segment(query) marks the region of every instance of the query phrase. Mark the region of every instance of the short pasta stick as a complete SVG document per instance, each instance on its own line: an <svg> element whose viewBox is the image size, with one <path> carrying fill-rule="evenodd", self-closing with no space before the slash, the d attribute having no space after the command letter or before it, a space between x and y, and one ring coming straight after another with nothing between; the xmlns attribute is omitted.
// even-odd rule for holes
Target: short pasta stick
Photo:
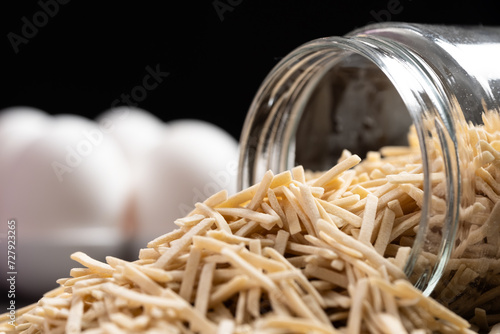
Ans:
<svg viewBox="0 0 500 334"><path fill-rule="evenodd" d="M194 305L196 310L198 310L201 314L205 314L208 308L210 300L210 295L214 273L215 267L215 263L208 263L204 265L200 275L200 282L198 286L196 297Z"/></svg>
<svg viewBox="0 0 500 334"><path fill-rule="evenodd" d="M306 180L303 166L301 165L294 167L291 170L292 175L293 179L301 183L306 183Z"/></svg>
<svg viewBox="0 0 500 334"><path fill-rule="evenodd" d="M203 203L198 203L194 206L199 210L206 215L208 215L215 220L216 225L217 224L218 228L230 234L232 234L232 232L227 222L221 214L217 211Z"/></svg>
<svg viewBox="0 0 500 334"><path fill-rule="evenodd" d="M347 323L347 333L352 334L360 333L361 329L361 320L363 316L362 310L363 300L364 300L368 290L368 279L361 279L356 285L355 293L352 297L351 307L348 318Z"/></svg>
<svg viewBox="0 0 500 334"><path fill-rule="evenodd" d="M325 184L338 176L342 173L357 165L361 161L360 157L356 155L352 155L338 164L333 167L328 171L324 173L321 177L315 180L312 184L312 186L321 186Z"/></svg>
<svg viewBox="0 0 500 334"><path fill-rule="evenodd" d="M363 218L361 226L360 233L358 240L366 244L371 244L372 233L375 226L375 219L377 211L378 198L372 195L368 195L367 200L363 214Z"/></svg>
<svg viewBox="0 0 500 334"><path fill-rule="evenodd" d="M288 201L284 203L286 219L288 222L290 234L294 235L295 234L299 233L302 229L296 212Z"/></svg>
<svg viewBox="0 0 500 334"><path fill-rule="evenodd" d="M255 211L245 208L217 208L217 212L223 215L233 216L238 217L244 218L260 223L267 225L271 225L277 223L279 217Z"/></svg>
<svg viewBox="0 0 500 334"><path fill-rule="evenodd" d="M70 334L77 333L81 333L81 320L83 313L84 305L83 300L79 297L77 297L72 300L70 313L69 313L67 322L65 326L65 332Z"/></svg>
<svg viewBox="0 0 500 334"><path fill-rule="evenodd" d="M374 247L379 254L384 255L385 251L390 240L391 233L396 215L394 211L389 208L385 208L384 214Z"/></svg>
<svg viewBox="0 0 500 334"><path fill-rule="evenodd" d="M164 253L160 257L152 266L158 268L162 268L166 266L173 261L177 255L188 247L191 240L195 235L202 234L206 232L214 223L215 219L211 218L206 218L198 224L194 226L180 238L176 244L172 246Z"/></svg>
<svg viewBox="0 0 500 334"><path fill-rule="evenodd" d="M232 250L229 248L225 248L221 250L221 254L227 257L229 262L235 267L239 268L249 276L254 279L261 286L269 292L272 292L276 290L276 284L268 277L262 273L257 269L245 261Z"/></svg>
<svg viewBox="0 0 500 334"><path fill-rule="evenodd" d="M197 275L197 271L200 261L202 251L198 248L192 246L189 257L186 264L186 268L184 272L179 293L180 296L188 302L190 302L196 277Z"/></svg>
<svg viewBox="0 0 500 334"><path fill-rule="evenodd" d="M111 275L116 271L109 264L103 263L92 258L84 253L80 252L76 252L71 255L71 259L76 261L85 266L93 272L101 274L107 276Z"/></svg>
<svg viewBox="0 0 500 334"><path fill-rule="evenodd" d="M323 207L327 212L340 218L344 220L355 227L360 227L362 222L362 218L343 208L334 204L322 200L318 200L318 201Z"/></svg>
<svg viewBox="0 0 500 334"><path fill-rule="evenodd" d="M251 210L255 210L260 204L267 193L273 179L274 175L271 170L268 170L264 175L259 184L259 186L256 191L256 192L251 200L245 207Z"/></svg>

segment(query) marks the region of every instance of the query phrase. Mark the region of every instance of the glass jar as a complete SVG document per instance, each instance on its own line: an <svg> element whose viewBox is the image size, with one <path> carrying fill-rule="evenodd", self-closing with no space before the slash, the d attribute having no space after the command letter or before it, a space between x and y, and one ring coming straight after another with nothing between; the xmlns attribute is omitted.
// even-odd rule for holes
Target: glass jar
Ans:
<svg viewBox="0 0 500 334"><path fill-rule="evenodd" d="M476 257L468 254L466 241L476 227L462 216L480 211L480 204L474 207L476 174L470 164L486 163L477 160L483 148L466 134L470 126L483 124L483 112L500 113L500 27L464 27L400 23L379 23L360 28L342 37L321 38L305 43L286 56L265 78L250 107L240 139L239 188L245 188L257 182L269 168L276 173L302 164L306 170L324 171L332 167L345 149L364 158L369 151L376 151L385 146L408 145L408 131L412 126L418 139L424 178L420 221L405 268L408 278L427 295L431 295L462 315L472 316L477 305L499 313L500 306L495 297L500 295L499 255L494 251L475 251ZM430 180L436 165L442 166L443 182ZM458 288L456 282L465 271L471 280ZM500 217L490 217L489 225L500 225ZM488 292L480 306L471 301ZM434 199L437 192L443 200L439 206ZM498 235L500 230L491 228Z"/></svg>

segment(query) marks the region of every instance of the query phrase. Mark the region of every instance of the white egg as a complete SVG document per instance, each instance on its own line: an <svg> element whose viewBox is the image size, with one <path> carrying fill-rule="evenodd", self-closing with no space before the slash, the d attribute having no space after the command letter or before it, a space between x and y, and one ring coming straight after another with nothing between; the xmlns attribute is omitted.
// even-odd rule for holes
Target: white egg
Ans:
<svg viewBox="0 0 500 334"><path fill-rule="evenodd" d="M45 133L46 128L50 121L50 116L40 109L26 106L16 106L0 110L0 154L4 154L8 151L12 151L21 147L36 139Z"/></svg>
<svg viewBox="0 0 500 334"><path fill-rule="evenodd" d="M29 144L10 166L6 172L8 179L2 186L5 196L0 203L0 221L15 218L17 222L17 248L19 253L17 285L20 291L33 294L40 293L56 286L55 282L57 278L68 276L69 270L77 264L67 260L72 252L79 250L87 251L89 255L102 259L107 255L123 255L122 250L124 239L121 225L124 219L124 212L131 195L131 184L129 166L127 161L114 139L104 135L96 123L76 115L62 115L54 117L45 134Z"/></svg>
<svg viewBox="0 0 500 334"><path fill-rule="evenodd" d="M174 220L184 216L193 209L195 203L203 201L211 195L223 189L227 190L230 195L236 191L236 179L238 155L238 143L233 137L221 128L213 124L199 120L186 120L174 121L167 123L168 129L159 147L153 151L147 160L148 164L141 177L142 182L138 194L138 214L140 227L136 235L135 248L144 247L151 240L161 234L166 233L176 228Z"/></svg>
<svg viewBox="0 0 500 334"><path fill-rule="evenodd" d="M26 264L30 266L30 258L19 257L19 239L24 235L13 235L11 230L9 235L10 239L7 239L7 222L9 219L16 218L10 210L7 203L8 198L13 195L16 189L6 186L12 176L12 170L16 168L16 161L29 144L43 136L46 132L51 120L50 116L41 110L36 108L25 106L15 106L0 110L0 246L0 259L2 271L7 267L7 240L12 241L8 244L17 248L13 249L15 257L14 260L26 259ZM0 288L4 287L6 282L0 281Z"/></svg>
<svg viewBox="0 0 500 334"><path fill-rule="evenodd" d="M46 133L46 129L50 123L50 116L41 110L31 107L21 106L7 108L0 111L0 185L3 184L2 178L6 174L1 171L8 167L5 166L11 163L15 158L26 146ZM1 186L0 189L1 194Z"/></svg>
<svg viewBox="0 0 500 334"><path fill-rule="evenodd" d="M139 168L145 156L150 151L159 145L165 128L164 123L154 115L140 108L121 106L106 111L100 115L97 119L101 129L111 136L114 137L122 149L134 169Z"/></svg>
<svg viewBox="0 0 500 334"><path fill-rule="evenodd" d="M127 232L130 238L135 238L137 231L143 227L137 216L137 194L143 183L142 177L144 170L148 168L149 160L152 151L160 145L167 127L160 119L142 108L122 106L105 111L96 119L100 126L107 136L114 138L124 153L131 168L132 176L133 200L129 203L127 219ZM137 249L131 250L131 256L137 256Z"/></svg>

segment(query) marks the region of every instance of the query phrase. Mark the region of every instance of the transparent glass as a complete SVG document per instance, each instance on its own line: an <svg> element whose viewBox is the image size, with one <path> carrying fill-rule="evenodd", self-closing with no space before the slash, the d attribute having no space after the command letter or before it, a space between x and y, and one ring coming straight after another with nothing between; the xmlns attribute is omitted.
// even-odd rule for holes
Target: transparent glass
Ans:
<svg viewBox="0 0 500 334"><path fill-rule="evenodd" d="M471 207L475 199L474 175L471 148L478 149L468 136L462 136L468 125L483 125L483 112L500 112L500 27L467 27L396 23L382 23L367 26L340 37L321 38L307 43L292 51L265 78L249 109L240 140L239 188L245 188L257 182L268 169L279 172L300 164L305 168L318 171L326 170L334 165L344 148L365 158L367 152L375 151L385 146L408 145L408 128L413 127L418 139L424 177L420 221L405 269L408 278L427 295L432 294L446 305L462 314L469 314L472 308L462 304L496 288L500 289L500 277L495 262L500 257L496 251L482 252L473 256L466 252L468 245L461 244L469 235L474 227L463 218L465 210ZM473 269L477 277L474 288L450 291L451 282L459 269L453 259L470 258L459 263ZM438 164L445 175L439 183L430 177ZM495 260L479 266L484 256ZM493 217L494 223L500 226L500 217ZM500 291L490 293L500 297ZM434 200L438 193L441 200Z"/></svg>

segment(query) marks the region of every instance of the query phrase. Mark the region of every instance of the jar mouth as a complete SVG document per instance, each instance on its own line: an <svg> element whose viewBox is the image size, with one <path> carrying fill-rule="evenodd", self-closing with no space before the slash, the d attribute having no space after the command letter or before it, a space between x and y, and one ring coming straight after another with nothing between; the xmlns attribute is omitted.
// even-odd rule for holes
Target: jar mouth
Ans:
<svg viewBox="0 0 500 334"><path fill-rule="evenodd" d="M278 172L290 169L296 165L303 165L305 169L324 171L335 165L344 148L364 158L369 151L376 151L384 146L407 145L407 134L411 124L415 127L420 147L424 180L420 222L415 240L405 267L405 274L427 295L432 292L449 258L457 228L460 186L459 179L451 176L460 174L453 134L453 123L449 118L450 106L438 79L434 76L432 70L417 55L384 39L357 35L355 38L335 37L318 39L301 46L280 62L266 78L250 108L241 138L242 148L240 162L239 187L247 187L258 181L268 169ZM428 223L434 213L431 198L433 186L430 181L432 160L428 147L437 142L442 153L446 172L447 206L439 245L432 250L437 259L436 264L415 275L416 264L426 247L426 238L431 228Z"/></svg>
<svg viewBox="0 0 500 334"><path fill-rule="evenodd" d="M293 160L294 165L302 165L306 169L317 171L324 171L335 165L345 149L365 159L368 152L376 151L385 146L403 146L408 145L408 131L413 122L400 95L390 80L373 62L358 54L350 51L341 51L335 59L318 74L318 78L310 95L302 110L296 110L301 120L296 123L295 133L289 135L295 140L290 140L290 146L283 151L294 154ZM288 157L287 161L293 161Z"/></svg>

